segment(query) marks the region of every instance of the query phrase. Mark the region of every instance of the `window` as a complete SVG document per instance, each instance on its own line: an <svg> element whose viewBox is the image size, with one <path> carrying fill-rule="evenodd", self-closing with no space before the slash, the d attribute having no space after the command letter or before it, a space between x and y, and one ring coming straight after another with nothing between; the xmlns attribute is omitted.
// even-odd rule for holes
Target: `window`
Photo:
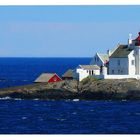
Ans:
<svg viewBox="0 0 140 140"><path fill-rule="evenodd" d="M121 70L121 74L123 74L123 70Z"/></svg>
<svg viewBox="0 0 140 140"><path fill-rule="evenodd" d="M131 64L134 65L135 63L134 59L133 61L132 59Z"/></svg>
<svg viewBox="0 0 140 140"><path fill-rule="evenodd" d="M112 74L114 74L114 70L112 70Z"/></svg>
<svg viewBox="0 0 140 140"><path fill-rule="evenodd" d="M91 75L91 71L89 69L89 75Z"/></svg>
<svg viewBox="0 0 140 140"><path fill-rule="evenodd" d="M99 58L97 56L97 61L99 61Z"/></svg>
<svg viewBox="0 0 140 140"><path fill-rule="evenodd" d="M56 83L57 79L55 76L53 79Z"/></svg>
<svg viewBox="0 0 140 140"><path fill-rule="evenodd" d="M120 66L120 60L118 60L118 66Z"/></svg>
<svg viewBox="0 0 140 140"><path fill-rule="evenodd" d="M95 58L95 63L96 61L96 56Z"/></svg>
<svg viewBox="0 0 140 140"><path fill-rule="evenodd" d="M94 75L93 69L92 71L92 75Z"/></svg>
<svg viewBox="0 0 140 140"><path fill-rule="evenodd" d="M120 74L120 70L118 70L118 74Z"/></svg>

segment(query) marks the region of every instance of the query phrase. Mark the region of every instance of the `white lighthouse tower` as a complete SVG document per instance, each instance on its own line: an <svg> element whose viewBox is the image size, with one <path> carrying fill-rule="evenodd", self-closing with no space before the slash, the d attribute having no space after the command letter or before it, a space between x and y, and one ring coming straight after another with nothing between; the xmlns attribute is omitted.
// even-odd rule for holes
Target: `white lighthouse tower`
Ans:
<svg viewBox="0 0 140 140"><path fill-rule="evenodd" d="M138 37L134 40L133 41L134 46L135 45L134 49L135 59L135 65L136 71L136 75L140 75L140 32L137 34L139 34Z"/></svg>
<svg viewBox="0 0 140 140"><path fill-rule="evenodd" d="M128 43L128 47L130 47L132 44L132 35L133 34L129 33Z"/></svg>

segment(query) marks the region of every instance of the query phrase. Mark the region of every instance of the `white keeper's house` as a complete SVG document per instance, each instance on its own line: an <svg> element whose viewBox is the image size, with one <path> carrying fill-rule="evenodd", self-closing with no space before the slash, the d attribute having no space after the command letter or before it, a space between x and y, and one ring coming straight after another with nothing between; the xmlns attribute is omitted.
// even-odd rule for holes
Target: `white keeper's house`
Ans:
<svg viewBox="0 0 140 140"><path fill-rule="evenodd" d="M127 45L118 45L118 47L117 48L109 58L109 75L140 75L140 32L137 38L133 40L131 39L131 35L129 36L128 43Z"/></svg>
<svg viewBox="0 0 140 140"><path fill-rule="evenodd" d="M132 39L131 36L133 35L129 34L128 44L120 44L112 51L107 50L107 54L104 54L96 53L92 60L91 59L90 65L84 66L79 65L79 67L77 67L76 72L79 76L79 81L80 81L89 76L102 79L126 79L131 78L140 79L140 33L139 31L138 36L136 39ZM89 73L90 71L91 69L93 72ZM96 71L98 71L99 72L94 72Z"/></svg>

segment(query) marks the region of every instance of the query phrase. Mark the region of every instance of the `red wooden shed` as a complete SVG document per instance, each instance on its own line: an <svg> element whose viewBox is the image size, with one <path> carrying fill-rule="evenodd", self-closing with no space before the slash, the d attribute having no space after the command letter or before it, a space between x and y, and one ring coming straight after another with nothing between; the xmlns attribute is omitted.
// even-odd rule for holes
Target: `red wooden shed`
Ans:
<svg viewBox="0 0 140 140"><path fill-rule="evenodd" d="M37 83L43 83L48 82L49 83L54 82L58 82L63 80L55 73L43 73L34 81Z"/></svg>

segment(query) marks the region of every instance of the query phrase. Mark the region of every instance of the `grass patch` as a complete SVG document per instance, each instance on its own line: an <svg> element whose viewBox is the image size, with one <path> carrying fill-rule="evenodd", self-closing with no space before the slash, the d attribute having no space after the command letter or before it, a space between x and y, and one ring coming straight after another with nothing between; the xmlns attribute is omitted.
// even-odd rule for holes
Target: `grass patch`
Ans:
<svg viewBox="0 0 140 140"><path fill-rule="evenodd" d="M88 77L82 80L81 82L82 84L86 84L93 81L97 81L102 80L94 77L88 76Z"/></svg>

